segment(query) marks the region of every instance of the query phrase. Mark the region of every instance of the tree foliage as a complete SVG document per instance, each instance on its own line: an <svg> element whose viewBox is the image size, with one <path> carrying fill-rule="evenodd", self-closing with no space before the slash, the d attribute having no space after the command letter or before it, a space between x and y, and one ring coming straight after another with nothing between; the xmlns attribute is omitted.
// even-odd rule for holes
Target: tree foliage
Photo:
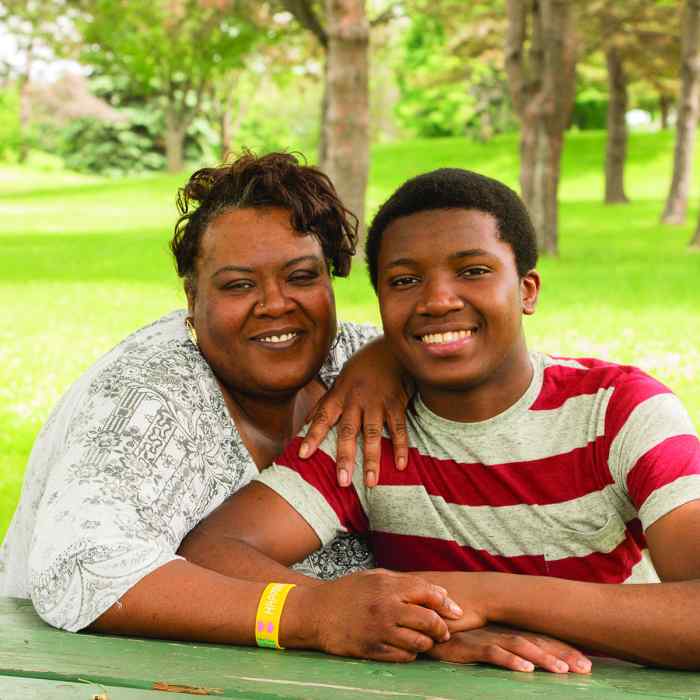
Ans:
<svg viewBox="0 0 700 700"><path fill-rule="evenodd" d="M165 115L165 137L169 168L174 171L182 167L182 145L187 128L200 112L206 95L216 81L232 69L242 66L246 55L260 35L251 21L238 12L238 4L231 0L152 0L148 4L137 0L75 0L81 12L77 23L85 42L81 60L103 73L128 80L131 95L158 106Z"/></svg>
<svg viewBox="0 0 700 700"><path fill-rule="evenodd" d="M400 94L397 115L403 126L420 136L468 135L483 139L514 126L503 59L504 8L502 0L480 0L467 4L453 0L444 0L439 4L414 0L403 4L408 26L401 43L401 56L396 68Z"/></svg>

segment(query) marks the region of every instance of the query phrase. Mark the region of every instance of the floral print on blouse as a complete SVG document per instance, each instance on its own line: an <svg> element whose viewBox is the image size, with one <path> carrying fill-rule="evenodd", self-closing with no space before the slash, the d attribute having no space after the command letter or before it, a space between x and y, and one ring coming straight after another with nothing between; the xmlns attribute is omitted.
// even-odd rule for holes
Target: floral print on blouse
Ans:
<svg viewBox="0 0 700 700"><path fill-rule="evenodd" d="M20 502L0 551L0 595L31 598L39 615L50 624L73 632L88 626L144 576L176 558L180 542L195 525L257 474L257 469L225 407L223 396L208 364L186 335L183 311L176 311L137 331L96 362L64 395L39 433L27 467ZM295 567L324 580L373 565L366 542L355 538L339 538ZM342 323L319 377L328 385L332 384L346 360L362 345L379 334L375 327Z"/></svg>

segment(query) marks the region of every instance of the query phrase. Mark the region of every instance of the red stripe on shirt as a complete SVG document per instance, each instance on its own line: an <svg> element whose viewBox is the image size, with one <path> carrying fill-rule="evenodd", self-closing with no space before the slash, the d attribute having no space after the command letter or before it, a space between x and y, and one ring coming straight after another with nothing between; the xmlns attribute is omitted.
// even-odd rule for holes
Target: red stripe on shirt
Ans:
<svg viewBox="0 0 700 700"><path fill-rule="evenodd" d="M551 576L573 580L607 583L622 583L631 575L632 569L642 556L632 534L627 532L625 538L615 549L608 553L595 552L579 557L570 557L548 561L545 555L525 555L509 557L492 554L486 551L459 545L453 541L435 538L404 535L376 531L370 533L370 540L377 565L397 571L425 570L444 571L493 571L529 575Z"/></svg>
<svg viewBox="0 0 700 700"><path fill-rule="evenodd" d="M550 410L559 408L570 399L578 396L595 394L617 384L628 376L641 375L640 370L634 367L613 364L598 360L586 358L577 358L573 361L585 366L578 368L562 365L544 366L543 386L535 402L531 405L530 410ZM566 360L570 358L552 358Z"/></svg>
<svg viewBox="0 0 700 700"><path fill-rule="evenodd" d="M537 460L485 466L479 463L466 464L451 460L441 459L422 454L414 448L410 448L408 464L404 471L398 471L395 466L392 443L385 437L382 442L379 484L389 486L422 486L430 495L443 497L447 502L467 506L482 506L543 505L568 501L600 490L614 481L603 459L604 468L596 469L595 464L602 462L597 454L601 449L600 440L564 453Z"/></svg>
<svg viewBox="0 0 700 700"><path fill-rule="evenodd" d="M635 407L645 400L659 394L671 393L668 388L636 367L613 364L598 360L586 358L576 358L576 362L585 366L586 370L560 365L547 366L544 370L543 386L538 397L531 406L530 411L558 409L570 399L583 395L592 395L612 387L614 389L606 415L605 433L609 444L613 440ZM609 409L614 403L614 410Z"/></svg>
<svg viewBox="0 0 700 700"><path fill-rule="evenodd" d="M642 559L642 553L638 546L633 533L626 531L624 540L614 549L610 553L595 552L579 557L570 557L547 562L547 575L572 580L605 583L622 583L631 575L633 567Z"/></svg>
<svg viewBox="0 0 700 700"><path fill-rule="evenodd" d="M296 437L288 445L280 457L275 460L276 464L288 467L296 472L307 482L316 488L327 502L333 509L341 523L350 532L361 534L367 533L368 528L368 520L353 484L342 488L337 485L336 463L329 455L318 449L311 459L304 460L299 457L298 453L302 438Z"/></svg>
<svg viewBox="0 0 700 700"><path fill-rule="evenodd" d="M678 435L666 439L643 455L629 473L627 479L628 492L635 507L639 510L652 492L671 483L680 477L700 474L700 444L694 435Z"/></svg>
<svg viewBox="0 0 700 700"><path fill-rule="evenodd" d="M508 557L492 554L486 551L460 545L453 541L436 538L406 535L377 531L371 531L370 542L378 566L399 571L424 570L443 571L498 571L502 572L535 575L547 575L543 555L527 555Z"/></svg>
<svg viewBox="0 0 700 700"><path fill-rule="evenodd" d="M631 377L616 387L610 399L605 419L605 434L610 445L628 420L632 412L645 401L655 396L672 393L669 389L656 380L640 372L638 375Z"/></svg>

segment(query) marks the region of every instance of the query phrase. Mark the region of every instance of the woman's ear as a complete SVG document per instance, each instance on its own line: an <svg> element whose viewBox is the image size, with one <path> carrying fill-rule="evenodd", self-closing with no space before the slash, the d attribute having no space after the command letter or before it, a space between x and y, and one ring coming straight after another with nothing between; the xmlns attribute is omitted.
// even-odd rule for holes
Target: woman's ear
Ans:
<svg viewBox="0 0 700 700"><path fill-rule="evenodd" d="M187 299L188 315L191 316L193 315L195 303L195 289L193 281L189 278L184 279L184 291Z"/></svg>
<svg viewBox="0 0 700 700"><path fill-rule="evenodd" d="M534 269L527 272L521 279L520 285L521 297L521 303L522 313L526 315L530 315L534 314L539 294L541 283L541 279L539 273Z"/></svg>

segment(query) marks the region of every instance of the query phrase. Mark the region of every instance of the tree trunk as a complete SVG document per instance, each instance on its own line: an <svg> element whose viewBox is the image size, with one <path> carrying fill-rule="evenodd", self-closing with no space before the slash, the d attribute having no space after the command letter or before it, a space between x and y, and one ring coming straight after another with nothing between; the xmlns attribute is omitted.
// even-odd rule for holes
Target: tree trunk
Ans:
<svg viewBox="0 0 700 700"><path fill-rule="evenodd" d="M29 126L31 119L31 108L30 83L28 76L22 76L19 81L19 132L20 136L18 150L18 162L21 164L25 163L28 159L30 147L29 136Z"/></svg>
<svg viewBox="0 0 700 700"><path fill-rule="evenodd" d="M693 236L688 246L694 249L700 250L700 221L699 221Z"/></svg>
<svg viewBox="0 0 700 700"><path fill-rule="evenodd" d="M301 25L313 33L324 51L324 58L323 93L320 108L320 127L318 151L318 162L321 169L327 172L327 127L329 103L328 88L328 49L329 37L317 14L315 6L312 0L282 0L283 5L297 20Z"/></svg>
<svg viewBox="0 0 700 700"><path fill-rule="evenodd" d="M326 0L328 29L327 78L328 108L325 129L326 149L325 170L335 185L343 202L358 218L362 233L365 225L365 197L369 165L369 92L368 85L369 63L369 25L366 17L364 0Z"/></svg>
<svg viewBox="0 0 700 700"><path fill-rule="evenodd" d="M32 115L31 88L31 78L34 53L34 43L31 39L26 49L26 64L24 72L19 77L18 83L19 99L19 132L20 138L18 152L18 162L22 164L26 162L29 156L30 146L29 129Z"/></svg>
<svg viewBox="0 0 700 700"><path fill-rule="evenodd" d="M326 46L324 50L325 56L324 69L323 88L320 109L320 125L318 151L318 160L319 166L322 170L327 171L327 160L328 156L327 149L327 130L329 105L328 96L328 50Z"/></svg>
<svg viewBox="0 0 700 700"><path fill-rule="evenodd" d="M624 170L627 150L628 132L626 121L626 115L628 103L627 82L622 59L619 49L611 44L606 51L606 58L608 73L608 89L609 99L607 115L607 139L605 173L605 204L629 202L624 190Z"/></svg>
<svg viewBox="0 0 700 700"><path fill-rule="evenodd" d="M659 104L661 123L661 129L665 130L669 128L669 123L670 101L669 96L663 93L659 95Z"/></svg>
<svg viewBox="0 0 700 700"><path fill-rule="evenodd" d="M171 108L166 108L165 120L166 120L165 140L166 158L168 172L175 173L182 171L184 164L184 142L187 128L187 124L177 112Z"/></svg>
<svg viewBox="0 0 700 700"><path fill-rule="evenodd" d="M563 130L553 132L545 120L539 120L536 126L536 145L534 159L531 202L529 206L533 223L538 234L538 247L545 253L558 256L558 189L560 174L561 155L563 144Z"/></svg>
<svg viewBox="0 0 700 700"><path fill-rule="evenodd" d="M679 104L676 128L676 141L672 181L661 222L668 224L683 224L686 217L688 198L692 169L692 164L698 115L700 92L700 0L686 0L683 23L681 76L682 84L681 96Z"/></svg>
<svg viewBox="0 0 700 700"><path fill-rule="evenodd" d="M575 48L572 27L572 12L569 0L508 0L508 15L509 23L506 44L506 66L513 103L521 120L521 162L520 179L523 198L532 218L541 252L558 255L558 202L557 198L564 133L570 119L574 95ZM525 49L529 15L531 19L531 36L527 53Z"/></svg>

